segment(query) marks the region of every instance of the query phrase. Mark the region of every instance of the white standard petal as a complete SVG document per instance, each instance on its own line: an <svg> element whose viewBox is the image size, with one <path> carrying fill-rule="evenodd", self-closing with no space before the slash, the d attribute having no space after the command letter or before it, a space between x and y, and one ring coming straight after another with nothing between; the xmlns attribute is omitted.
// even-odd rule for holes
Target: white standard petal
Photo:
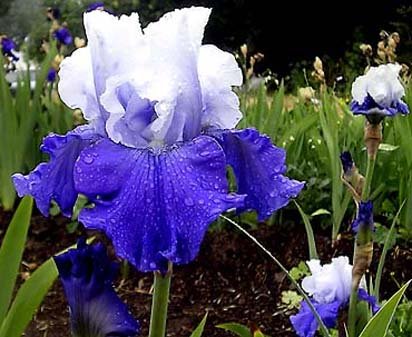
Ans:
<svg viewBox="0 0 412 337"><path fill-rule="evenodd" d="M138 14L134 13L129 16L123 15L119 18L104 11L92 11L84 14L84 22L88 43L90 49L94 79L97 95L99 96L104 92L106 80L111 76L120 74L130 70L140 46L140 38L142 35Z"/></svg>
<svg viewBox="0 0 412 337"><path fill-rule="evenodd" d="M391 107L393 104L398 102L405 93L404 89L399 79L399 72L402 67L398 64L387 64L376 67L371 67L366 74L358 77L354 82L352 86L352 95L354 100L361 104L365 101L364 100L368 94L372 97L375 102L384 108Z"/></svg>
<svg viewBox="0 0 412 337"><path fill-rule="evenodd" d="M103 11L94 11L84 14L84 21L88 43L86 47L77 50L62 62L60 73L59 92L62 99L69 107L81 109L85 117L96 129L100 133L105 133L105 124L110 114L102 106L100 99L106 87L106 82L109 77L115 74L119 76L124 72L129 70L134 61L134 55L140 40L141 30L138 15L134 13L130 16L122 16L120 19Z"/></svg>
<svg viewBox="0 0 412 337"><path fill-rule="evenodd" d="M202 126L205 127L211 126L223 129L231 129L235 127L242 117L242 114L239 109L239 101L237 96L232 90L231 86L241 86L243 79L242 73L233 55L227 52L222 51L213 45L205 45L200 48L198 63L199 80L201 85L203 109L202 114Z"/></svg>
<svg viewBox="0 0 412 337"><path fill-rule="evenodd" d="M76 49L71 56L64 59L60 65L58 89L61 98L66 105L73 109L81 109L84 115L87 120L96 120L100 115L100 109L95 88L91 60L90 49L87 47Z"/></svg>
<svg viewBox="0 0 412 337"><path fill-rule="evenodd" d="M142 96L158 102L155 108L158 117L150 126L156 140L171 143L195 137L200 133L202 103L200 85L197 70L197 62L199 50L202 42L204 29L207 23L211 10L203 7L191 7L167 13L157 22L150 24L144 31L145 37L150 49L153 71L153 77Z"/></svg>
<svg viewBox="0 0 412 337"><path fill-rule="evenodd" d="M351 93L354 100L360 104L362 104L364 101L367 95L367 80L366 75L362 75L358 77L357 77L353 83L352 86Z"/></svg>
<svg viewBox="0 0 412 337"><path fill-rule="evenodd" d="M349 263L349 259L345 256L332 259L332 263L321 266L319 260L312 260L307 263L311 271L312 275L305 277L302 281L302 286L305 291L312 295L315 300L320 303L330 303L337 300L341 301L343 303L349 299L351 287L351 279L352 267Z"/></svg>

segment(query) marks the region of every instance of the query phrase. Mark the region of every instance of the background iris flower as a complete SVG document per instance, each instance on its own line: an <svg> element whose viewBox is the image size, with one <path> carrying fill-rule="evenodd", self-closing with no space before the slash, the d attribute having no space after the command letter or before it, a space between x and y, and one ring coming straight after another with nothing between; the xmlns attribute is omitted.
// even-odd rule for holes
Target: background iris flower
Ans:
<svg viewBox="0 0 412 337"><path fill-rule="evenodd" d="M100 244L92 245L87 245L84 239L79 239L76 249L71 249L65 253L54 257L69 305L70 311L70 318L72 334L76 337L105 337L114 336L133 337L137 335L139 330L139 323L131 316L126 306L120 299L115 292L112 285L113 280L118 270L116 263L110 261L106 253L104 246Z"/></svg>
<svg viewBox="0 0 412 337"><path fill-rule="evenodd" d="M402 67L398 64L385 64L377 67L371 67L368 72L364 75L357 77L352 86L352 92L353 100L351 104L351 109L354 114L361 114L365 115L370 119L380 119L386 116L392 117L399 113L404 114L409 114L408 105L400 99L405 95L405 91L399 79L399 73Z"/></svg>
<svg viewBox="0 0 412 337"><path fill-rule="evenodd" d="M14 175L14 182L19 195L32 195L43 214L47 215L51 200L55 200L65 215L70 216L79 192L87 197L94 207L82 209L78 219L87 227L104 231L112 241L118 255L128 260L141 271L165 270L168 262L184 265L196 257L207 226L223 212L231 209L244 210L256 210L260 220L264 219L283 206L303 188L303 183L285 177L285 151L273 145L269 138L252 129L234 130L242 115L239 109L239 101L231 86L242 85L242 73L233 56L212 45L202 45L203 33L211 11L207 8L193 7L167 13L157 22L150 24L142 30L137 13L119 18L103 11L92 11L83 15L89 45L77 50L61 64L59 88L60 96L69 107L81 109L88 124L77 128L64 136L50 135L44 139L42 150L50 155L50 162L40 164L29 176ZM237 182L237 193L229 193L226 172L227 165L232 166Z"/></svg>
<svg viewBox="0 0 412 337"><path fill-rule="evenodd" d="M72 35L71 34L68 28L64 27L60 27L54 31L53 36L62 44L66 45L70 45L73 41Z"/></svg>
<svg viewBox="0 0 412 337"><path fill-rule="evenodd" d="M322 320L327 328L335 328L340 310L348 306L351 292L352 276L352 267L347 256L341 256L332 259L332 263L321 266L320 261L315 259L307 262L312 275L303 278L302 287L312 298L312 302ZM291 322L295 330L300 337L314 337L318 327L318 323L315 317L306 302L302 301L300 310L297 314L290 317ZM361 287L358 292L358 298L369 303L374 314L381 308L377 304L375 298L367 293L364 278L361 283Z"/></svg>
<svg viewBox="0 0 412 337"><path fill-rule="evenodd" d="M357 233L361 227L366 228L368 228L373 231L375 228L373 216L373 205L372 201L368 200L369 201L364 201L360 202L358 211L356 219L353 222L351 226L353 231Z"/></svg>
<svg viewBox="0 0 412 337"><path fill-rule="evenodd" d="M8 56L6 57L11 57L13 61L18 61L19 59L17 55L15 54L16 44L12 39L5 36L1 36L3 37L0 37L1 47L3 55Z"/></svg>

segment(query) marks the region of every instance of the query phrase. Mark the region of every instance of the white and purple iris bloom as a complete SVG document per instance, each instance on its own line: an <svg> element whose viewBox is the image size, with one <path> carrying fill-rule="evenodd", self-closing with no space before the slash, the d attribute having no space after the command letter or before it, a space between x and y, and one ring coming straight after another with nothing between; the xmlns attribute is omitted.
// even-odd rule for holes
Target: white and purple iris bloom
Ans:
<svg viewBox="0 0 412 337"><path fill-rule="evenodd" d="M70 310L70 319L72 334L77 337L86 337L90 336L99 337L119 336L124 337L135 337L139 331L139 324L131 315L126 306L117 295L112 284L118 270L118 265L110 261L103 245L99 244L93 245L87 245L84 239L79 239L76 249L70 249L65 253L54 257L68 302Z"/></svg>
<svg viewBox="0 0 412 337"><path fill-rule="evenodd" d="M373 216L373 205L372 201L368 200L369 201L361 201L358 209L357 216L353 222L351 227L352 227L353 232L358 233L359 229L363 228L367 228L373 231L375 230L375 228Z"/></svg>
<svg viewBox="0 0 412 337"><path fill-rule="evenodd" d="M56 29L53 34L54 38L59 42L64 45L70 45L73 41L72 35L71 34L68 28L64 27L59 27L61 28Z"/></svg>
<svg viewBox="0 0 412 337"><path fill-rule="evenodd" d="M376 67L371 67L366 74L358 77L354 82L352 86L352 94L353 100L351 103L351 109L354 114L363 114L373 123L374 121L378 122L386 116L392 117L399 113L404 114L409 114L408 106L400 99L405 95L405 91L399 79L399 73L402 67L398 64L387 64Z"/></svg>
<svg viewBox="0 0 412 337"><path fill-rule="evenodd" d="M3 55L9 57L14 61L18 61L19 59L19 57L15 54L16 44L13 39L6 37L2 37L0 38L1 42L1 47Z"/></svg>
<svg viewBox="0 0 412 337"><path fill-rule="evenodd" d="M238 99L231 87L242 85L242 74L233 56L212 45L202 45L203 32L210 14L210 8L192 7L171 12L142 30L136 13L118 18L103 11L92 11L83 15L89 45L77 50L61 64L59 88L60 96L69 107L81 109L88 124L77 128L65 135L50 135L43 140L42 151L50 155L50 162L41 164L27 176L14 175L14 182L19 195L32 195L42 213L48 216L51 199L58 203L64 215L70 216L78 194L86 195L94 207L82 209L78 219L88 228L104 231L112 241L118 255L128 260L141 271L165 270L168 261L178 264L186 264L195 258L207 227L223 212L231 209L256 210L260 220L265 219L300 193L304 183L286 178L285 151L274 146L269 138L252 129L233 130L241 118ZM237 193L229 193L226 175L227 164L232 167L237 179Z"/></svg>
<svg viewBox="0 0 412 337"><path fill-rule="evenodd" d="M305 277L302 282L302 287L312 298L312 302L322 320L327 328L335 328L340 310L348 306L351 291L352 275L352 266L349 262L349 257L342 256L332 259L332 263L321 266L320 261L315 259L307 262L312 275ZM302 301L300 310L297 314L290 317L291 322L298 336L303 337L314 337L318 327L318 323L312 312L306 302ZM365 289L365 283L363 279L360 290L359 288L358 296L360 300L367 301L370 305L373 313L376 313L380 308L377 304L375 298L367 293Z"/></svg>

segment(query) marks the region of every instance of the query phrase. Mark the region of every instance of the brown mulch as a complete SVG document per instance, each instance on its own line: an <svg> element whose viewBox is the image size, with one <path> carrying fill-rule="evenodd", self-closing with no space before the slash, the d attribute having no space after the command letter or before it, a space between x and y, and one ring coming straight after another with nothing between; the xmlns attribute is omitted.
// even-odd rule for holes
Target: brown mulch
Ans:
<svg viewBox="0 0 412 337"><path fill-rule="evenodd" d="M209 314L204 337L223 337L232 335L214 327L219 323L234 322L259 326L265 334L275 337L294 337L288 318L291 312L282 306L280 299L282 290L292 289L290 284L283 273L246 237L231 227L224 230L209 231L202 245L199 256L189 265L175 267L172 283L168 322L168 337L188 337L207 311ZM74 243L81 233L81 228L74 234L68 234L66 227L68 220L59 216L47 219L38 214L34 214L24 255L20 282L49 257ZM250 232L289 268L295 266L302 260L307 259L307 244L303 226L296 226L292 222L279 226L270 226L260 225L258 229ZM56 281L24 334L30 337L70 337L67 305L60 283ZM147 335L150 312L152 275L138 272L131 267L125 280L119 279L116 284L119 295L127 302L132 312L142 325L142 336ZM384 278L381 288L386 298L397 289L397 284L412 278L412 270L404 267L412 264L412 249L405 244L391 249L386 265L391 270L384 270ZM349 234L344 236L332 250L328 232L321 231L323 235L317 235L317 243L321 259L327 261L332 257L344 254L351 255L352 247L352 239ZM0 211L0 241L12 214ZM380 249L376 246L373 269L375 271Z"/></svg>

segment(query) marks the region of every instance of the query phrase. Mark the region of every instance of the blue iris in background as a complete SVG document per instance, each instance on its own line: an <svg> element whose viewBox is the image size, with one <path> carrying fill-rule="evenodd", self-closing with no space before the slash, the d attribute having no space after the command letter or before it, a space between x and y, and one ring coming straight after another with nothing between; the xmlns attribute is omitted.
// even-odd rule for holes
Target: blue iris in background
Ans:
<svg viewBox="0 0 412 337"><path fill-rule="evenodd" d="M77 128L63 136L51 134L43 140L42 150L50 155L50 162L41 164L27 176L14 175L14 182L19 195L32 195L42 213L48 215L51 199L58 203L64 215L70 216L78 194L84 194L93 206L80 211L79 219L88 228L102 230L112 240L117 254L126 259L142 271L165 270L169 261L178 264L188 263L195 258L208 225L223 212L231 209L256 211L260 220L264 220L299 194L304 184L286 177L285 151L273 145L269 138L252 129L234 130L242 116L238 98L231 88L242 84L242 73L233 56L212 45L202 45L203 33L210 14L210 8L192 7L167 13L157 22L150 24L142 30L137 13L118 18L103 11L92 11L83 15L89 45L77 50L62 62L59 74L59 94L68 107L81 109L88 124ZM237 193L229 193L226 175L228 164L233 168L237 184Z"/></svg>
<svg viewBox="0 0 412 337"><path fill-rule="evenodd" d="M66 45L70 45L73 41L72 35L71 34L68 28L64 27L60 27L54 31L53 36L62 44Z"/></svg>
<svg viewBox="0 0 412 337"><path fill-rule="evenodd" d="M57 72L55 68L51 67L48 71L47 76L47 81L51 83L55 81L57 76Z"/></svg>
<svg viewBox="0 0 412 337"><path fill-rule="evenodd" d="M70 319L72 334L77 337L111 337L109 336L133 337L137 335L139 331L139 324L131 315L128 311L126 306L119 298L115 292L112 285L113 280L118 270L117 264L110 261L106 253L105 249L102 244L91 245L87 245L84 239L79 239L76 249L71 249L65 253L54 257L55 262L58 269L60 278L69 304L70 312Z"/></svg>
<svg viewBox="0 0 412 337"><path fill-rule="evenodd" d="M356 219L353 221L352 226L352 230L356 233L358 232L360 228L369 228L374 231L375 225L374 227L373 210L373 205L372 201L368 200L370 201L360 202Z"/></svg>
<svg viewBox="0 0 412 337"><path fill-rule="evenodd" d="M344 174L349 174L352 169L354 165L354 163L351 155L350 152L346 151L344 152L342 152L340 156L342 166Z"/></svg>
<svg viewBox="0 0 412 337"><path fill-rule="evenodd" d="M398 64L385 64L377 67L371 67L365 75L360 76L353 82L352 89L352 93L353 99L351 103L351 109L354 114L362 114L366 116L371 123L379 122L386 116L392 117L398 114L409 114L408 106L400 99L405 95L405 91L399 79L399 73L402 67Z"/></svg>
<svg viewBox="0 0 412 337"><path fill-rule="evenodd" d="M14 61L18 61L19 59L15 53L16 45L16 44L12 39L5 36L1 36L3 37L0 37L1 47L3 55L9 57Z"/></svg>
<svg viewBox="0 0 412 337"><path fill-rule="evenodd" d="M88 12L96 10L104 10L104 6L105 7L103 2L94 2L90 4L87 7L86 12Z"/></svg>
<svg viewBox="0 0 412 337"><path fill-rule="evenodd" d="M349 264L349 258L345 256L340 256L336 258L333 258L331 263L322 265L319 260L314 259L307 262L311 275L305 277L302 281L302 287L311 297L311 302L327 328L332 328L336 327L337 322L340 311L348 306L351 291L352 275L352 265ZM300 309L297 314L290 317L290 321L298 336L303 337L314 337L318 328L318 322L306 302L302 300ZM370 306L374 315L380 308L375 297L368 294L366 290L366 284L365 279L362 279L358 294L359 300L366 301Z"/></svg>

